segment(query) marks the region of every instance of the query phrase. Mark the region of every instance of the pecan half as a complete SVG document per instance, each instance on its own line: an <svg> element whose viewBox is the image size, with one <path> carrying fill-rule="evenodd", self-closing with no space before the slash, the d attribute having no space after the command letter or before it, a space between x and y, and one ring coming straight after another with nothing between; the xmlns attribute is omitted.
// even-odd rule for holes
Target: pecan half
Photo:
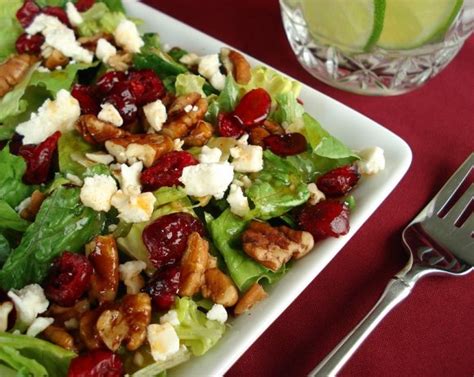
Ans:
<svg viewBox="0 0 474 377"><path fill-rule="evenodd" d="M249 226L242 235L243 249L251 258L273 271L277 271L281 266L289 261L292 257L299 258L311 250L314 244L313 237L307 232L293 230L285 226L273 227L266 223L256 221L252 221Z"/></svg>
<svg viewBox="0 0 474 377"><path fill-rule="evenodd" d="M199 120L196 125L194 129L192 129L188 136L184 137L184 146L188 147L201 146L205 145L210 140L213 135L214 130L213 126L209 123L203 120Z"/></svg>
<svg viewBox="0 0 474 377"><path fill-rule="evenodd" d="M221 48L221 59L227 71L232 74L236 82L243 85L248 84L251 78L251 67L249 63L243 55L237 51L226 48Z"/></svg>
<svg viewBox="0 0 474 377"><path fill-rule="evenodd" d="M98 319L105 310L108 310L109 305L104 305L98 308L85 312L81 317L79 323L79 332L80 338L86 347L90 350L98 349L102 347L103 343L96 326Z"/></svg>
<svg viewBox="0 0 474 377"><path fill-rule="evenodd" d="M51 70L53 70L57 68L58 67L62 67L66 66L69 62L69 58L64 55L59 51L55 49L53 49L51 54L43 61L43 65L47 68Z"/></svg>
<svg viewBox="0 0 474 377"><path fill-rule="evenodd" d="M207 269L204 275L205 277L205 282L201 289L203 297L212 299L211 300L215 303L228 307L235 305L238 300L238 291L233 282L229 277L217 268Z"/></svg>
<svg viewBox="0 0 474 377"><path fill-rule="evenodd" d="M204 274L208 263L209 249L209 243L201 237L198 232L193 232L188 239L187 248L182 257L179 284L179 294L182 296L187 296L191 297L198 293L203 282Z"/></svg>
<svg viewBox="0 0 474 377"><path fill-rule="evenodd" d="M119 283L119 262L118 251L115 240L112 235L106 236L98 236L90 243L86 245L86 254L94 269L91 279L89 297L93 300L98 300L100 303L113 301L116 297Z"/></svg>
<svg viewBox="0 0 474 377"><path fill-rule="evenodd" d="M0 65L0 98L13 89L27 74L32 64L33 64L39 59L33 55L23 54L20 55L16 55L10 58Z"/></svg>
<svg viewBox="0 0 474 377"><path fill-rule="evenodd" d="M130 135L130 133L117 127L110 123L99 120L95 115L90 114L86 114L81 116L76 123L76 128L81 134L86 141L91 144L102 144L108 140L118 138L125 137Z"/></svg>
<svg viewBox="0 0 474 377"><path fill-rule="evenodd" d="M122 313L118 310L104 310L98 318L96 324L97 331L101 339L104 343L110 350L115 352L120 346L122 342L128 334L129 328L127 323Z"/></svg>
<svg viewBox="0 0 474 377"><path fill-rule="evenodd" d="M113 37L111 34L107 33L102 33L89 37L81 37L77 40L80 45L84 48L95 53L99 39L104 39L108 41L109 43L113 43L114 41Z"/></svg>
<svg viewBox="0 0 474 377"><path fill-rule="evenodd" d="M261 126L254 127L250 129L249 136L249 140L250 144L264 146L264 139L268 136L276 134L284 134L285 132L283 127L277 123L269 120L265 120Z"/></svg>
<svg viewBox="0 0 474 377"><path fill-rule="evenodd" d="M42 333L43 337L55 344L61 347L72 351L77 352L78 350L75 344L73 336L69 334L65 328L53 324L47 327Z"/></svg>
<svg viewBox="0 0 474 377"><path fill-rule="evenodd" d="M132 62L133 56L133 54L124 51L120 51L116 54L112 56L107 60L107 64L112 68L117 71L127 71L130 67Z"/></svg>
<svg viewBox="0 0 474 377"><path fill-rule="evenodd" d="M243 313L248 310L256 304L264 299L268 296L261 285L255 282L245 293L240 299L234 309L234 314L239 315Z"/></svg>
<svg viewBox="0 0 474 377"><path fill-rule="evenodd" d="M90 303L85 299L76 302L75 306L69 307L65 307L54 304L51 305L45 315L46 315L55 319L55 324L65 325L66 322L73 320L79 320L82 315L90 309Z"/></svg>
<svg viewBox="0 0 474 377"><path fill-rule="evenodd" d="M46 195L40 191L39 190L35 190L31 196L31 200L26 208L23 209L20 213L20 217L27 220L32 221L34 220L41 206L42 202L46 199Z"/></svg>

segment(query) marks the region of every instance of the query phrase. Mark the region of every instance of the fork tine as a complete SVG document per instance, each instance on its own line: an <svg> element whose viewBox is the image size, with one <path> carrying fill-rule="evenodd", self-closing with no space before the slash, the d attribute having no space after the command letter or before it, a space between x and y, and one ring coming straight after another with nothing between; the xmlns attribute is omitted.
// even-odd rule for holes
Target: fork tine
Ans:
<svg viewBox="0 0 474 377"><path fill-rule="evenodd" d="M453 206L446 215L445 219L454 223L459 219L474 197L474 185L471 185L470 187Z"/></svg>

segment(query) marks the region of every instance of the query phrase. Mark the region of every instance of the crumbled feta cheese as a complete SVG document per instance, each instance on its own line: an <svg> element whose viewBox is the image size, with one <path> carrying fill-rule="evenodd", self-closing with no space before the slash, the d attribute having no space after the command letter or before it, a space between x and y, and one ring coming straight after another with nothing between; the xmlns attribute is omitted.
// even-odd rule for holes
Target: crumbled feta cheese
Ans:
<svg viewBox="0 0 474 377"><path fill-rule="evenodd" d="M182 151L182 148L184 144L184 140L178 138L173 140L174 147L173 148L174 151Z"/></svg>
<svg viewBox="0 0 474 377"><path fill-rule="evenodd" d="M219 162L222 155L222 151L218 148L210 148L206 145L202 147L201 152L199 156L199 161L202 163L217 163Z"/></svg>
<svg viewBox="0 0 474 377"><path fill-rule="evenodd" d="M185 106L183 110L187 113L188 113L192 111L193 111L193 105L189 104Z"/></svg>
<svg viewBox="0 0 474 377"><path fill-rule="evenodd" d="M15 306L18 321L27 327L32 324L37 316L47 310L49 303L44 294L43 288L38 284L30 284L19 290L9 290L8 295L12 300Z"/></svg>
<svg viewBox="0 0 474 377"><path fill-rule="evenodd" d="M119 112L113 105L109 103L106 103L101 105L101 111L97 114L98 119L102 120L102 121L110 123L117 127L119 127L123 125L123 120Z"/></svg>
<svg viewBox="0 0 474 377"><path fill-rule="evenodd" d="M129 223L136 223L150 220L154 208L154 204L156 200L155 196L150 192L142 193L138 195L129 196L119 189L112 197L111 203L119 212L118 217Z"/></svg>
<svg viewBox="0 0 474 377"><path fill-rule="evenodd" d="M73 184L77 186L81 186L83 185L83 181L76 175L69 173L67 173L65 177L67 179Z"/></svg>
<svg viewBox="0 0 474 377"><path fill-rule="evenodd" d="M216 89L220 91L222 91L223 90L225 86L226 76L219 71L215 73L209 78L209 80L210 84Z"/></svg>
<svg viewBox="0 0 474 377"><path fill-rule="evenodd" d="M143 163L140 161L136 162L129 167L129 166L125 164L121 164L120 186L122 191L127 195L131 196L135 195L139 195L141 191L140 176L141 172L143 169Z"/></svg>
<svg viewBox="0 0 474 377"><path fill-rule="evenodd" d="M217 199L221 199L233 179L233 167L227 162L222 163L214 163L210 164L206 163L202 163L195 165L185 167L179 180L184 184L184 190L188 196L189 195L199 197L210 195L214 196Z"/></svg>
<svg viewBox="0 0 474 377"><path fill-rule="evenodd" d="M198 65L200 61L201 58L197 55L194 53L189 53L184 55L180 58L179 62L188 66Z"/></svg>
<svg viewBox="0 0 474 377"><path fill-rule="evenodd" d="M150 345L151 351L152 356L155 361L163 361L172 355L179 351L179 338L173 326L168 323L163 324L152 324L147 326L147 338Z"/></svg>
<svg viewBox="0 0 474 377"><path fill-rule="evenodd" d="M35 337L42 332L54 322L54 318L46 317L37 317L29 327L26 332L26 335L31 337Z"/></svg>
<svg viewBox="0 0 474 377"><path fill-rule="evenodd" d="M13 309L13 303L9 301L7 301L0 304L0 332L5 332L8 328L8 318L10 313Z"/></svg>
<svg viewBox="0 0 474 377"><path fill-rule="evenodd" d="M385 169L385 163L384 150L379 147L371 147L358 152L361 159L356 162L356 163L361 174L372 175L376 174Z"/></svg>
<svg viewBox="0 0 474 377"><path fill-rule="evenodd" d="M106 165L108 165L114 161L114 157L109 154L104 153L100 152L96 152L94 153L85 153L85 155L89 160Z"/></svg>
<svg viewBox="0 0 474 377"><path fill-rule="evenodd" d="M250 209L248 199L244 194L241 187L231 183L229 194L226 199L230 206L230 211L238 216L243 217L249 213Z"/></svg>
<svg viewBox="0 0 474 377"><path fill-rule="evenodd" d="M119 265L120 278L124 283L127 289L127 294L137 294L143 286L143 279L140 275L142 271L146 269L146 262L135 260L137 261L129 261L123 264Z"/></svg>
<svg viewBox="0 0 474 377"><path fill-rule="evenodd" d="M71 2L67 2L66 5L66 13L70 23L73 26L77 26L83 23L83 19L81 15L78 11L74 4Z"/></svg>
<svg viewBox="0 0 474 377"><path fill-rule="evenodd" d="M214 304L212 308L207 312L206 316L208 319L217 321L221 323L225 323L226 322L228 318L228 314L224 306L220 304Z"/></svg>
<svg viewBox="0 0 474 377"><path fill-rule="evenodd" d="M102 174L100 175L95 175L91 177L86 177L80 193L80 199L84 205L98 211L108 212L111 207L111 202L112 198L117 191L117 184L113 177Z"/></svg>
<svg viewBox="0 0 474 377"><path fill-rule="evenodd" d="M38 144L42 142L57 131L66 132L74 129L74 125L80 114L80 106L78 101L67 91L62 89L57 94L57 98L53 101L47 99L41 106L36 113L32 113L29 120L19 124L16 128L17 133L24 136L23 140L23 144Z"/></svg>
<svg viewBox="0 0 474 377"><path fill-rule="evenodd" d="M31 197L28 197L18 204L18 205L15 209L17 213L20 213L27 208L28 208L31 203Z"/></svg>
<svg viewBox="0 0 474 377"><path fill-rule="evenodd" d="M110 43L105 39L104 38L100 38L97 43L95 54L96 54L97 58L106 63L110 60L109 59L117 54L117 49Z"/></svg>
<svg viewBox="0 0 474 377"><path fill-rule="evenodd" d="M153 129L158 132L161 131L163 125L167 119L167 113L166 108L162 102L163 101L159 100L149 103L143 107L144 114L148 122Z"/></svg>
<svg viewBox="0 0 474 377"><path fill-rule="evenodd" d="M38 68L36 69L38 72L45 73L50 73L51 71L47 68L43 66L38 66Z"/></svg>
<svg viewBox="0 0 474 377"><path fill-rule="evenodd" d="M235 170L235 171L248 173L253 172L257 172L263 169L263 150L261 146L249 145L239 145L235 147L230 149L230 153L233 158L232 164Z"/></svg>
<svg viewBox="0 0 474 377"><path fill-rule="evenodd" d="M41 32L44 35L45 39L43 46L55 49L59 51L64 55L80 62L91 63L93 59L93 54L78 43L75 37L74 31L66 26L55 17L40 13L26 29L26 33L33 35Z"/></svg>
<svg viewBox="0 0 474 377"><path fill-rule="evenodd" d="M117 27L114 32L114 37L115 41L119 46L123 47L125 51L132 53L139 53L141 48L145 45L140 35L136 26L132 21L128 20L122 20Z"/></svg>
<svg viewBox="0 0 474 377"><path fill-rule="evenodd" d="M315 205L321 201L325 200L326 199L324 193L320 191L315 183L311 183L307 185L307 186L310 196L308 201L311 205Z"/></svg>
<svg viewBox="0 0 474 377"><path fill-rule="evenodd" d="M132 164L137 161L142 161L146 167L150 167L154 159L156 153L153 147L149 145L145 145L136 143L129 144L126 148L109 140L105 142L105 147L110 154L115 157L118 162L123 163L128 162L126 163Z"/></svg>
<svg viewBox="0 0 474 377"><path fill-rule="evenodd" d="M178 316L177 311L172 309L173 310L170 310L165 314L160 317L160 324L169 323L173 326L178 326L180 323Z"/></svg>
<svg viewBox="0 0 474 377"><path fill-rule="evenodd" d="M218 54L213 54L211 55L204 56L199 59L198 72L203 76L208 79L213 87L219 90L223 90L225 83L225 76L219 71L220 63Z"/></svg>

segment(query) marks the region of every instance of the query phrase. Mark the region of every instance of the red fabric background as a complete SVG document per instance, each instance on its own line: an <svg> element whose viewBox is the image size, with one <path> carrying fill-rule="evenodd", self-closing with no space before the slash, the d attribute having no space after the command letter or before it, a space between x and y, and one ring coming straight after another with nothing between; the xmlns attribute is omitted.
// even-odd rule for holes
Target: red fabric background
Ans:
<svg viewBox="0 0 474 377"><path fill-rule="evenodd" d="M414 156L412 165L399 186L331 263L228 372L228 376L304 376L359 322L377 300L391 276L403 266L406 260L400 241L401 230L425 205L454 171L474 149L474 37L470 39L448 68L422 88L401 96L381 98L354 95L329 87L310 76L297 62L287 42L282 26L277 0L199 0L146 0L145 2L265 62L370 117L402 137L411 146ZM458 278L428 277L417 285L411 295L387 317L349 362L339 376L431 376L474 376L474 274Z"/></svg>

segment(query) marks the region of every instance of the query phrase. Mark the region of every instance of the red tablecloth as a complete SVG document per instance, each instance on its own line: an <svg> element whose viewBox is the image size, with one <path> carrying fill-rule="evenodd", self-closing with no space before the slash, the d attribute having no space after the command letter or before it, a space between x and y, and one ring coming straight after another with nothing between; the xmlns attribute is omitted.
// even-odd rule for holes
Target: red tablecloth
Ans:
<svg viewBox="0 0 474 377"><path fill-rule="evenodd" d="M326 86L312 77L299 65L289 46L283 29L277 0L199 0L146 0L145 2L263 61L372 118L406 140L413 150L413 163L402 182L369 220L330 264L228 372L228 376L302 376L309 372L358 322L376 302L388 281L407 261L400 242L401 230L435 194L447 179L474 149L474 38L470 39L448 68L422 88L401 96L381 98L354 95ZM429 277L419 283L409 297L387 317L353 357L340 376L431 376L474 376L474 273L460 278Z"/></svg>

